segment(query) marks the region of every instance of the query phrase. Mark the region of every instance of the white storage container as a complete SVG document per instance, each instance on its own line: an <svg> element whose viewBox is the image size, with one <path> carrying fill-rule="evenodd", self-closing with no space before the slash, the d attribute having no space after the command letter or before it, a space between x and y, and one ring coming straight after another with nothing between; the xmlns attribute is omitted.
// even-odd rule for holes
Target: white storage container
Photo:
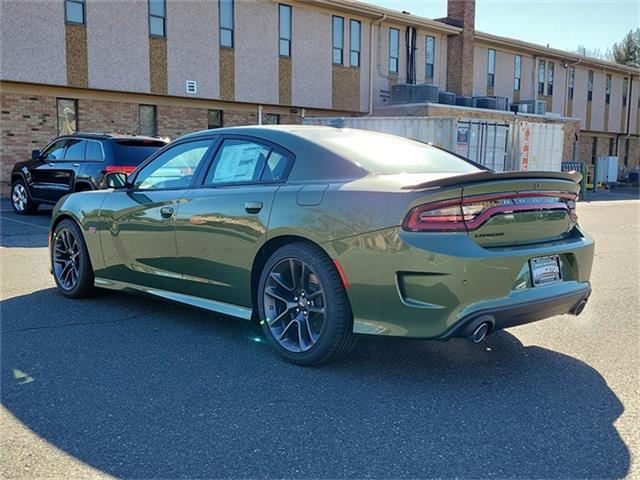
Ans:
<svg viewBox="0 0 640 480"><path fill-rule="evenodd" d="M607 156L603 157L598 157L596 161L597 181L603 183L613 183L617 182L618 178L618 157L612 156Z"/></svg>
<svg viewBox="0 0 640 480"><path fill-rule="evenodd" d="M509 156L512 162L510 169L517 171L561 171L564 139L563 125L527 122L517 120L513 126L512 147Z"/></svg>

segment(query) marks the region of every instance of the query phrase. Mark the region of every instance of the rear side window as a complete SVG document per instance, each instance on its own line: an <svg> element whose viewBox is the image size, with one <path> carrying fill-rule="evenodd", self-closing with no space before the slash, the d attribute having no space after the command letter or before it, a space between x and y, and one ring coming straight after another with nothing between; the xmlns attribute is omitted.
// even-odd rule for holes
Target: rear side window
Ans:
<svg viewBox="0 0 640 480"><path fill-rule="evenodd" d="M66 151L64 156L64 160L69 161L83 161L85 156L85 149L86 143L84 140L76 139L70 139L67 145Z"/></svg>
<svg viewBox="0 0 640 480"><path fill-rule="evenodd" d="M85 159L88 161L104 161L104 156L101 144L96 141L87 141L85 153Z"/></svg>
<svg viewBox="0 0 640 480"><path fill-rule="evenodd" d="M164 147L166 143L152 140L118 140L113 143L113 150L116 163L120 165L129 165L133 166L138 165L154 153L160 148Z"/></svg>
<svg viewBox="0 0 640 480"><path fill-rule="evenodd" d="M205 182L208 185L230 183L244 183L255 182L259 180L264 167L270 152L270 148L257 143L243 140L236 140L228 139L224 141L217 154L212 167L208 173Z"/></svg>

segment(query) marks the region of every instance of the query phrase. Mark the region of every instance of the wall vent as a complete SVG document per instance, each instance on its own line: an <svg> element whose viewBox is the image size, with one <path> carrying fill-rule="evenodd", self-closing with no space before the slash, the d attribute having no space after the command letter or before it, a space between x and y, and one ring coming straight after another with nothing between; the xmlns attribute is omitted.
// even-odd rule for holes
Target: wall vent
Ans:
<svg viewBox="0 0 640 480"><path fill-rule="evenodd" d="M197 92L197 82L194 80L187 80L186 83L186 92L192 94L198 93Z"/></svg>

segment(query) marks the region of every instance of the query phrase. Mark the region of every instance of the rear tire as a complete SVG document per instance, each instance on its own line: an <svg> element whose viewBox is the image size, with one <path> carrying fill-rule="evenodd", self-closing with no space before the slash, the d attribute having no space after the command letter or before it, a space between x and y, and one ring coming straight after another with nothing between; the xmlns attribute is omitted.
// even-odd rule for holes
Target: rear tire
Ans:
<svg viewBox="0 0 640 480"><path fill-rule="evenodd" d="M11 193L11 203L15 212L21 215L31 214L37 211L39 205L33 201L30 195L27 187L25 183L21 178L12 182Z"/></svg>
<svg viewBox="0 0 640 480"><path fill-rule="evenodd" d="M81 230L75 222L69 219L64 219L55 228L51 241L51 263L54 279L59 292L69 298L82 298L95 293L94 280L94 275L87 248Z"/></svg>
<svg viewBox="0 0 640 480"><path fill-rule="evenodd" d="M351 308L341 279L332 261L323 250L312 244L300 242L281 247L269 259L263 269L258 286L258 312L261 326L267 340L286 360L299 365L317 365L339 359L347 355L355 345L357 338L353 332L353 320Z"/></svg>

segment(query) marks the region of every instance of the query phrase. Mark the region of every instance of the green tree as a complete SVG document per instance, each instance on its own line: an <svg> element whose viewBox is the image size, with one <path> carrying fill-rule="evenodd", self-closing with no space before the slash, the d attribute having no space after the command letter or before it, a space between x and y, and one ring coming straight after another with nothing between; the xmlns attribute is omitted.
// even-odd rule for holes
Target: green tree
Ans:
<svg viewBox="0 0 640 480"><path fill-rule="evenodd" d="M612 48L613 59L617 63L634 67L640 68L640 28L629 31L619 43L615 43Z"/></svg>

